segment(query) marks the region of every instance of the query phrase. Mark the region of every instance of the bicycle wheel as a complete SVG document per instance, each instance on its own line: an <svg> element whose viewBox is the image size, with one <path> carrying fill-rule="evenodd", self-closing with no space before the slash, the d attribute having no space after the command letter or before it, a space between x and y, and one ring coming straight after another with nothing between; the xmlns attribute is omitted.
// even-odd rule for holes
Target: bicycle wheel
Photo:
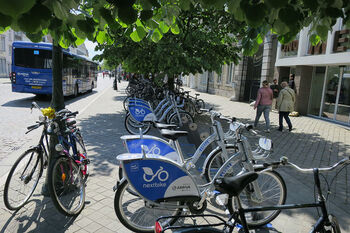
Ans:
<svg viewBox="0 0 350 233"><path fill-rule="evenodd" d="M142 130L142 134L147 134L147 133L150 129L151 128L151 124L149 123L142 123L135 120L134 120L130 114L131 113L128 113L125 119L125 120L124 124L127 131L131 134L135 135L140 134L140 127Z"/></svg>
<svg viewBox="0 0 350 233"><path fill-rule="evenodd" d="M130 96L126 97L123 101L123 106L126 112L127 111L128 111L129 98L130 100L131 96Z"/></svg>
<svg viewBox="0 0 350 233"><path fill-rule="evenodd" d="M205 102L201 99L197 99L195 103L195 109L197 114L201 114L204 112L200 109L205 109Z"/></svg>
<svg viewBox="0 0 350 233"><path fill-rule="evenodd" d="M80 131L79 130L75 133L75 137L77 153L79 161L84 160L82 161L87 161L88 159L87 151L85 146L83 138ZM88 166L86 163L83 165L84 169L82 169L83 176L86 182L87 176L88 178L89 172Z"/></svg>
<svg viewBox="0 0 350 233"><path fill-rule="evenodd" d="M179 208L175 209L162 209L148 205L146 201L140 197L129 193L128 189L132 189L130 188L127 180L120 183L118 188L115 194L114 202L114 206L115 212L118 218L123 225L133 232L142 232L146 233L150 232L154 232L154 224L157 219L161 216L177 216L182 213L182 209ZM177 218L175 218L162 223L162 225L171 225L176 222Z"/></svg>
<svg viewBox="0 0 350 233"><path fill-rule="evenodd" d="M180 112L179 113L181 119L181 123L179 120L178 116L176 112L172 114L169 118L168 123L171 124L175 124L179 126L184 125L188 125L194 122L192 115L187 112L182 111Z"/></svg>
<svg viewBox="0 0 350 233"><path fill-rule="evenodd" d="M51 198L54 204L58 211L67 216L74 216L79 214L82 210L85 204L85 185L81 171L78 165L69 157L61 156L54 162L49 172L48 177L49 175L48 187L50 192Z"/></svg>
<svg viewBox="0 0 350 233"><path fill-rule="evenodd" d="M285 204L286 197L287 191L285 183L283 179L277 172L273 171L267 171L263 173L260 173L258 178L256 181L260 189L262 196L262 200L256 200L254 193L254 188L251 182L240 195L241 200L243 208L261 206L268 206L281 205ZM265 225L270 222L277 217L281 210L273 210L271 211L264 211L248 213L245 214L248 226L252 227L256 227L260 226ZM236 206L238 206L233 202L234 198L229 198L228 203L228 209L232 215Z"/></svg>
<svg viewBox="0 0 350 233"><path fill-rule="evenodd" d="M33 148L24 152L16 161L12 167L9 173L5 184L3 197L5 206L10 210L17 210L24 206L33 193L43 172L43 158L41 152L37 148Z"/></svg>
<svg viewBox="0 0 350 233"><path fill-rule="evenodd" d="M315 231L318 233L341 233L340 227L338 222L335 216L331 214L329 214L328 217L330 221L331 230L328 229L327 231L325 228L327 226L323 226L323 229L319 231Z"/></svg>
<svg viewBox="0 0 350 233"><path fill-rule="evenodd" d="M190 114L192 115L190 116L195 116L196 111L194 103L190 100L189 99L185 101L183 109Z"/></svg>
<svg viewBox="0 0 350 233"><path fill-rule="evenodd" d="M224 164L225 160L222 156L222 149L220 149L216 152L209 158L207 163L205 167L205 177L209 183L210 182L211 182L219 169L220 169L223 164ZM225 176L234 176L238 174L242 169L242 168L239 164L235 164L227 171ZM228 157L229 158L238 152L238 148L235 146L226 146L227 153Z"/></svg>

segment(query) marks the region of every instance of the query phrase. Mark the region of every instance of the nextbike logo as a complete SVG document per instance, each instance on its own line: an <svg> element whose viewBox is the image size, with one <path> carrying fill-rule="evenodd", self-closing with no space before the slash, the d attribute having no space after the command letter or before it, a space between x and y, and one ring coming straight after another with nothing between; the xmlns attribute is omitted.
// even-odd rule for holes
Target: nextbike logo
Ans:
<svg viewBox="0 0 350 233"><path fill-rule="evenodd" d="M231 163L227 164L225 168L219 176L220 177L224 177L224 176L227 172L233 165L234 164Z"/></svg>
<svg viewBox="0 0 350 233"><path fill-rule="evenodd" d="M141 109L135 108L135 114L138 116L144 116L146 113L144 109Z"/></svg>
<svg viewBox="0 0 350 233"><path fill-rule="evenodd" d="M153 145L149 150L148 146L144 145L144 150L147 155L160 155L160 148L159 148L155 145Z"/></svg>
<svg viewBox="0 0 350 233"><path fill-rule="evenodd" d="M148 167L143 167L144 174L143 177L144 181L149 182L147 183L152 182L157 176L157 179L161 182L157 182L150 184L143 184L143 188L147 188L162 187L166 187L166 183L161 183L164 182L169 178L169 173L166 171L162 169L164 168L160 166L160 168L154 173L152 169Z"/></svg>
<svg viewBox="0 0 350 233"><path fill-rule="evenodd" d="M164 167L160 166L160 169L154 174L153 170L151 168L147 167L143 167L144 173L143 178L146 182L150 182L154 180L156 176L157 178L158 176L158 180L161 181L166 181L168 178L169 177L169 173L167 171L163 170L163 168Z"/></svg>

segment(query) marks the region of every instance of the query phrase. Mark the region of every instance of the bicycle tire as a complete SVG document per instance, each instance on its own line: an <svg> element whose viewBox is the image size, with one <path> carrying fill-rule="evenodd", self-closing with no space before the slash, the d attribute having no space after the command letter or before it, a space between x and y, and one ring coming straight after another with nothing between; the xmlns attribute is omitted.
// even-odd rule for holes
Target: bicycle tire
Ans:
<svg viewBox="0 0 350 233"><path fill-rule="evenodd" d="M87 152L83 138L79 129L77 129L77 131L75 134L75 139L76 141L75 146L77 150L77 156L79 161L82 159L86 160L88 159L88 155ZM86 182L88 175L89 177L89 172L88 165L86 164L84 165L83 165L85 170L85 174L83 174L84 179Z"/></svg>
<svg viewBox="0 0 350 233"><path fill-rule="evenodd" d="M48 179L48 186L50 193L51 198L54 204L58 211L64 215L69 216L76 216L81 212L84 207L85 203L85 184L82 173L79 167L74 160L68 157L64 156L59 156L53 163L49 170ZM78 204L73 203L77 198L78 200Z"/></svg>
<svg viewBox="0 0 350 233"><path fill-rule="evenodd" d="M183 111L180 111L179 113L183 124L187 124L188 125L192 123L194 123L194 119L193 119L192 115L187 112ZM175 112L170 116L168 122L166 123L173 124L177 124L175 125L180 126L180 124L177 113Z"/></svg>
<svg viewBox="0 0 350 233"><path fill-rule="evenodd" d="M130 100L131 96L130 96L126 97L123 101L123 106L125 111L128 111L129 98Z"/></svg>
<svg viewBox="0 0 350 233"><path fill-rule="evenodd" d="M140 134L139 128L143 129L142 130L142 134L147 134L149 131L151 127L151 124L147 123L142 123L135 120L134 120L130 114L131 113L128 113L125 119L124 124L126 130L131 134L136 135Z"/></svg>
<svg viewBox="0 0 350 233"><path fill-rule="evenodd" d="M41 152L38 148L32 148L25 151L16 161L12 167L7 177L6 182L4 188L4 192L3 197L6 208L10 210L17 210L24 206L33 193L43 172L43 156ZM14 185L13 188L11 184L13 183L15 177L17 177L17 168L20 174L20 180L19 185ZM33 183L30 187L29 191L25 192L21 187L21 184L27 185L31 180ZM18 198L16 204L13 198L14 194L11 194L12 190L19 195L20 195L24 198ZM28 159L28 162L23 160ZM32 167L30 165L34 162ZM30 155L30 157L26 156ZM22 161L24 164L22 165ZM28 174L26 173L28 170ZM34 172L38 171L38 173Z"/></svg>
<svg viewBox="0 0 350 233"><path fill-rule="evenodd" d="M205 109L205 102L201 99L197 99L195 102L195 109L197 114L201 114L204 112L200 109Z"/></svg>
<svg viewBox="0 0 350 233"><path fill-rule="evenodd" d="M193 116L195 116L196 112L195 106L193 102L189 99L185 101L183 109L187 112Z"/></svg>
<svg viewBox="0 0 350 233"><path fill-rule="evenodd" d="M263 196L267 196L270 197L259 202L255 202L252 198L247 198L247 195L254 192L254 188L253 188L250 183L240 195L241 200L243 207L270 206L277 205L281 205L285 204L287 192L287 188L283 179L277 172L273 171L267 171L263 173L260 173L258 178L255 182L260 182L259 186ZM272 211L266 211L256 212L250 217L250 213L246 213L246 218L248 227L257 227L265 225L275 219L279 214L281 210L274 210ZM265 181L266 177L269 176L276 182L274 185L277 185L279 190L274 194L272 196L269 190L264 191L265 187L269 188L272 182ZM236 205L233 200L235 199L229 196L228 204L227 206L230 213L233 214ZM275 197L279 192L279 196L270 201L271 197ZM260 218L258 219L250 219L252 218Z"/></svg>
<svg viewBox="0 0 350 233"><path fill-rule="evenodd" d="M129 185L127 180L120 183L116 191L114 201L114 206L115 212L120 222L127 228L133 232L149 233L154 232L154 224L157 219L161 216L178 216L182 214L182 209L180 208L173 210L165 210L165 212L172 212L171 214L167 213L163 215L164 210L148 208L145 204L145 200L138 196L134 196L127 191L129 189ZM177 218L174 218L164 223L164 225L170 225L174 224L177 220ZM137 203L140 205L136 207ZM134 211L136 213L131 213Z"/></svg>
<svg viewBox="0 0 350 233"><path fill-rule="evenodd" d="M226 161L224 161L221 156L222 150L221 148L213 154L208 160L208 161L205 166L205 172L204 174L207 181L207 182L211 182L214 176L224 163ZM227 151L228 150L232 150L233 151L228 151L228 157L229 157L238 152L238 148L237 146L233 146L229 145L231 146L226 146ZM236 169L233 165L230 170L232 170L231 172L229 171L226 172L227 175L230 176L236 175L240 170L241 172L241 166L239 166L239 169ZM235 171L236 171L235 174L233 174L231 173Z"/></svg>
<svg viewBox="0 0 350 233"><path fill-rule="evenodd" d="M315 233L341 233L340 227L339 223L334 215L330 214L329 213L328 217L330 221L331 230L330 232L325 229L325 227L324 225L322 230L318 232L318 231Z"/></svg>

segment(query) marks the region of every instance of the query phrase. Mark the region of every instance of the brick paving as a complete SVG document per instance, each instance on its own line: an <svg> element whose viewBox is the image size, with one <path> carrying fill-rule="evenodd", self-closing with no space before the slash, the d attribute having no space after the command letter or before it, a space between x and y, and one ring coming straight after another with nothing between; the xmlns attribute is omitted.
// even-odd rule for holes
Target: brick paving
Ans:
<svg viewBox="0 0 350 233"><path fill-rule="evenodd" d="M91 173L86 189L86 206L80 215L75 218L64 217L55 208L48 197L44 197L39 194L43 180L41 182L27 205L17 212L8 211L1 200L0 205L0 232L116 232L120 233L129 232L119 221L114 212L114 193L112 189L117 180L118 166L116 155L125 151L119 137L127 133L124 127L124 111L121 103L124 98L123 90L127 82L123 82L118 86L121 91L115 92L111 87L85 111L78 118L79 126L81 127L91 160L90 168ZM322 166L330 165L349 153L350 137L348 129L335 124L308 117L291 118L295 129L291 132L285 131L281 132L277 131L278 114L271 112L272 133L264 133L263 118L257 129L262 136L267 136L274 141L274 153L270 159L277 159L283 155L289 157L291 161L303 167ZM331 209L341 222L344 232L350 232L350 189L349 176L350 168L346 168L339 175L332 186ZM202 93L200 97L213 106L218 111L225 115L237 117L241 122L252 123L255 116L255 112L252 107L245 103L233 102L224 97ZM317 215L315 211L284 211L272 224L280 232L307 232ZM281 173L288 185L288 202L308 200L313 200L312 176L298 174L290 169L284 169ZM3 185L0 183L0 198L3 198ZM332 178L335 173L327 174L327 178ZM253 137L252 142L256 143L257 137ZM277 232L271 230L266 232Z"/></svg>

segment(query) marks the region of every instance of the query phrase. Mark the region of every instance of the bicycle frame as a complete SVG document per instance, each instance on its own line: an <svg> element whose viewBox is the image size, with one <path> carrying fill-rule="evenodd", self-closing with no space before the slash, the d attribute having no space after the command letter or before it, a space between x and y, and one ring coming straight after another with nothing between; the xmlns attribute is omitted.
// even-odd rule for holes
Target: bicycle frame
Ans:
<svg viewBox="0 0 350 233"><path fill-rule="evenodd" d="M314 208L321 208L321 212L322 214L317 221L315 225L311 229L310 233L314 233L321 230L323 226L330 222L328 217L328 213L326 205L326 201L322 193L320 184L319 173L319 169L315 168L313 171L314 175L314 179L317 190L318 196L318 201L314 203L296 204L288 204L282 205L268 206L249 208L243 208L240 205L238 209L238 214L240 217L244 229L246 233L249 233L249 230L246 224L243 223L244 222L246 223L245 213L257 212L261 211L282 210L291 209ZM231 216L229 221L230 221L237 216ZM240 202L239 197L233 197L238 200L239 204Z"/></svg>

